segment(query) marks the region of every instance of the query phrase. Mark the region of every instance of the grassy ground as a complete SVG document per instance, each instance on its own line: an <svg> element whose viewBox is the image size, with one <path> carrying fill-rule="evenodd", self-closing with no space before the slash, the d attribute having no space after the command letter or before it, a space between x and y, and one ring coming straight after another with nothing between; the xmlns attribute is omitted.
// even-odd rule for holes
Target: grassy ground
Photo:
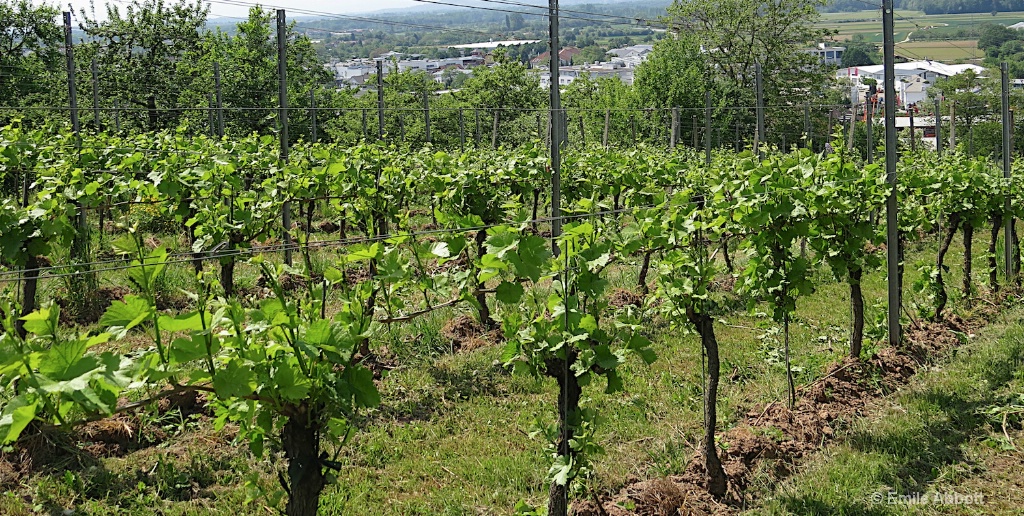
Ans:
<svg viewBox="0 0 1024 516"><path fill-rule="evenodd" d="M940 61L948 63L979 59L984 58L984 51L977 48L977 40L966 40L934 41L930 40L902 42L896 46L896 51L902 55L915 56L926 59Z"/></svg>
<svg viewBox="0 0 1024 516"><path fill-rule="evenodd" d="M509 514L517 500L540 504L546 497L544 442L527 436L536 425L555 421L555 383L506 373L498 364L500 350L496 345L454 354L440 329L460 311L434 313L380 337L374 346L393 357L398 366L381 380L382 406L366 415L360 430L339 459L344 465L336 484L326 491L321 504L324 514ZM83 442L62 444L66 459L33 475L0 497L0 514L27 514L75 509L84 514L263 514L273 513L266 499L245 503L256 487L271 492L277 489L276 474L283 467L278 454L256 461L230 433L213 433L210 419L199 418L153 422L170 436L159 444L117 457L95 459L82 455ZM652 313L648 324L660 359L650 367L633 362L625 366L625 392L606 396L600 384L585 389L586 405L597 407L604 418L597 435L607 452L598 458L591 488L613 492L630 480L680 473L694 453L701 426L701 361L698 338ZM766 316L766 307L747 313L735 295L726 294L716 328L724 361L719 413L723 429L731 427L752 405L785 398L785 373L781 360L779 327ZM793 360L798 384L809 383L845 353L849 309L846 285L833 282L827 269L815 272L816 293L800 300L792 332ZM884 309L885 281L881 270L866 276L864 290L870 335ZM908 290L918 276L913 264L934 260L934 240L909 248L906 284L909 309L925 301ZM956 309L961 255L955 246L947 259L951 270L947 282ZM636 269L634 264L621 269L613 280L616 287L634 289ZM975 243L975 275L986 277L983 230ZM188 265L175 267L168 281L174 286L188 286ZM241 267L240 284L255 284L255 272ZM906 461L930 461L930 456L907 453ZM124 282L115 275L103 280L111 286ZM768 509L784 511L788 506L778 501ZM897 463L892 467L897 479L902 471ZM52 294L60 285L49 285Z"/></svg>
<svg viewBox="0 0 1024 516"><path fill-rule="evenodd" d="M1024 498L1020 471L1024 453L1013 444L1024 436L1020 429L1021 393L1024 386L1024 325L1020 321L1024 309L1015 308L999 321L980 331L970 342L928 371L919 374L911 385L896 395L880 401L874 415L857 422L838 444L810 459L759 508L750 512L762 514L898 515L907 514L1021 514ZM958 503L947 498L935 498L935 494L969 496Z"/></svg>

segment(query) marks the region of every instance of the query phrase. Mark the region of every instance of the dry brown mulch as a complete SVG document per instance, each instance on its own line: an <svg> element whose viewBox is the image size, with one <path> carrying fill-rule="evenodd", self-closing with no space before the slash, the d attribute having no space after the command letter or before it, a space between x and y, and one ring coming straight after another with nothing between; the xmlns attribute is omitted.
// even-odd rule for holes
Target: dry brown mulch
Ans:
<svg viewBox="0 0 1024 516"><path fill-rule="evenodd" d="M450 341L454 352L469 351L480 348L490 346L501 341L501 333L499 329L489 330L474 317L463 314L447 321L440 331L441 336Z"/></svg>

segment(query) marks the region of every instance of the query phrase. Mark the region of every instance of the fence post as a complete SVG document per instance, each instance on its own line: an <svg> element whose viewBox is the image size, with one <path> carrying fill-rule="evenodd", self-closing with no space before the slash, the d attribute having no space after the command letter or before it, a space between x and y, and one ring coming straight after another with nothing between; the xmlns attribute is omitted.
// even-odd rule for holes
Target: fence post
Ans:
<svg viewBox="0 0 1024 516"><path fill-rule="evenodd" d="M115 128L118 133L122 132L121 131L120 109L119 100L115 98L114 103L114 108Z"/></svg>
<svg viewBox="0 0 1024 516"><path fill-rule="evenodd" d="M580 110L579 115L579 123L581 138L581 147L586 147L585 126L585 112Z"/></svg>
<svg viewBox="0 0 1024 516"><path fill-rule="evenodd" d="M608 147L609 132L610 126L610 110L606 108L605 112L604 125L602 141L602 145L606 148Z"/></svg>
<svg viewBox="0 0 1024 516"><path fill-rule="evenodd" d="M762 141L766 141L764 109L764 102L763 81L761 64L759 61L755 63L755 78L756 100L756 117L755 150L760 159L762 155L761 150L761 145Z"/></svg>
<svg viewBox="0 0 1024 516"><path fill-rule="evenodd" d="M934 124L937 155L941 156L942 152L942 148L941 121L940 100L937 96L934 100Z"/></svg>
<svg viewBox="0 0 1024 516"><path fill-rule="evenodd" d="M464 110L460 107L458 111L459 128L460 146L460 151L465 151L465 131Z"/></svg>
<svg viewBox="0 0 1024 516"><path fill-rule="evenodd" d="M383 140L384 136L385 116L384 92L383 69L383 60L377 59L376 63L377 81L378 111L378 140Z"/></svg>
<svg viewBox="0 0 1024 516"><path fill-rule="evenodd" d="M286 33L287 29L285 9L277 9L277 34L279 89L280 151L280 167L283 171L289 158L288 113L287 82L287 50ZM282 207L283 238L284 252L284 260L287 265L292 265L291 214L291 202L290 197L291 193L289 189Z"/></svg>
<svg viewBox="0 0 1024 516"><path fill-rule="evenodd" d="M873 118L874 114L873 110L874 106L873 102L869 100L866 106L866 157L869 164L873 163L874 144L873 143Z"/></svg>
<svg viewBox="0 0 1024 516"><path fill-rule="evenodd" d="M318 142L318 122L316 102L316 91L315 86L310 89L311 122L311 141L314 143Z"/></svg>
<svg viewBox="0 0 1024 516"><path fill-rule="evenodd" d="M218 137L223 138L225 132L224 121L223 101L222 92L220 71L219 62L214 62L214 73L215 85L216 101Z"/></svg>
<svg viewBox="0 0 1024 516"><path fill-rule="evenodd" d="M949 145L949 149L955 152L956 148L956 135L955 112L955 100L950 98L949 104L950 116Z"/></svg>
<svg viewBox="0 0 1024 516"><path fill-rule="evenodd" d="M679 112L678 107L673 107L671 110L670 137L670 148L675 148L677 142L677 138L679 121Z"/></svg>
<svg viewBox="0 0 1024 516"><path fill-rule="evenodd" d="M898 348L901 341L900 311L902 294L901 289L902 283L900 262L900 240L898 230L898 205L896 165L897 156L895 116L895 77L894 68L895 58L893 29L894 23L893 0L884 0L883 7L884 63L885 129L886 140L885 153L887 180L891 187L886 206L887 240L888 302L888 338L890 346Z"/></svg>
<svg viewBox="0 0 1024 516"><path fill-rule="evenodd" d="M74 204L76 210L75 225L75 233L71 244L70 257L76 266L74 270L76 274L71 276L72 284L71 290L79 294L95 290L96 278L89 265L85 264L88 260L88 249L90 241L86 212L80 201L76 200ZM80 115L77 97L76 71L72 35L71 12L63 12L66 66L67 66L69 103L72 127L75 136L77 151L81 150L81 130ZM38 270L33 270L26 281L34 281L38 274ZM88 293L82 300L83 305L75 308L84 308L84 303L93 296Z"/></svg>
<svg viewBox="0 0 1024 516"><path fill-rule="evenodd" d="M475 146L479 147L481 138L481 128L480 115L479 108L474 108L475 114Z"/></svg>
<svg viewBox="0 0 1024 516"><path fill-rule="evenodd" d="M367 140L368 125L367 121L368 115L368 108L362 108L362 119L361 123L362 127L361 138L363 141Z"/></svg>
<svg viewBox="0 0 1024 516"><path fill-rule="evenodd" d="M812 134L810 115L810 111L809 104L805 103L804 108L804 147L808 148L812 147Z"/></svg>
<svg viewBox="0 0 1024 516"><path fill-rule="evenodd" d="M909 121L910 137L911 148L912 152L916 152L916 133L914 115L912 108L908 108Z"/></svg>
<svg viewBox="0 0 1024 516"><path fill-rule="evenodd" d="M424 122L425 124L425 143L431 143L431 122L429 106L429 94L425 89L422 96L423 98Z"/></svg>
<svg viewBox="0 0 1024 516"><path fill-rule="evenodd" d="M635 115L630 115L631 135L632 146L636 146L637 142L637 126L636 119Z"/></svg>
<svg viewBox="0 0 1024 516"><path fill-rule="evenodd" d="M711 94L710 90L705 90L705 112L704 129L705 163L709 166L711 163L711 153L712 149L711 132L712 109Z"/></svg>
<svg viewBox="0 0 1024 516"><path fill-rule="evenodd" d="M850 124L849 134L848 139L848 149L852 151L854 147L855 131L857 115L858 108L858 104L854 103L852 107L852 114Z"/></svg>
<svg viewBox="0 0 1024 516"><path fill-rule="evenodd" d="M98 133L101 129L101 116L99 104L98 85L98 67L96 58L93 56L91 63L92 95L93 104L94 128Z"/></svg>
<svg viewBox="0 0 1024 516"><path fill-rule="evenodd" d="M497 150L498 146L498 141L500 118L500 110L495 109L494 114L493 120L492 139L492 148Z"/></svg>
<svg viewBox="0 0 1024 516"><path fill-rule="evenodd" d="M214 110L215 111L214 105L215 105L214 97L214 93L208 93L207 97L208 103L208 120L210 133L211 137L216 138L217 136L217 129Z"/></svg>
<svg viewBox="0 0 1024 516"><path fill-rule="evenodd" d="M1003 176L1009 183L1012 173L1012 164L1013 144L1011 136L1012 119L1010 115L1009 102L1009 79L1008 64L1004 61L1000 65L1001 75L1002 138ZM1007 194L1004 198L1004 256L1007 284L1015 274L1013 235L1014 221L1011 210L1011 197Z"/></svg>
<svg viewBox="0 0 1024 516"><path fill-rule="evenodd" d="M692 115L692 128L691 132L692 142L692 146L694 149L698 148L698 119L697 115Z"/></svg>

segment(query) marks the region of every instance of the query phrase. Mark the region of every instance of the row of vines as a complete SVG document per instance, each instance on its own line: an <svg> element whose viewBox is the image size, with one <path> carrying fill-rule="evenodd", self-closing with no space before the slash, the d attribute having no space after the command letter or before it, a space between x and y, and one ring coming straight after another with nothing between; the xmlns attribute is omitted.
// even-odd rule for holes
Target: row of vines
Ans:
<svg viewBox="0 0 1024 516"><path fill-rule="evenodd" d="M381 144L296 146L283 164L271 137L218 140L181 133L121 137L29 130L13 125L0 130L0 387L0 443L16 446L27 433L62 428L132 410L160 398L191 391L205 392L215 407L218 427L233 421L258 457L268 448L284 451L288 466L282 476L289 515L313 515L343 446L358 429L353 415L381 403L369 358L381 332L442 308L468 306L486 327L502 329L504 365L529 374L553 377L559 386L560 428L551 428L550 508L554 510L591 472L591 457L602 449L594 436L598 407L586 406L585 388L623 389L620 366L633 356L647 363L657 360L638 310L609 306L611 271L638 270L636 286L672 324L698 334L707 357L703 454L709 493L724 497L727 485L715 443L720 356L716 338L714 281L732 275L751 304L766 303L785 330L785 357L789 371L788 326L800 298L815 289L808 271L821 263L850 288L850 356L860 357L864 335L863 274L881 264L885 230L878 218L890 189L882 170L842 151L827 155L808 152L715 153L710 164L689 151L594 148L569 152L562 167L563 234L550 239L549 178L543 146L455 154L425 149L411 153ZM964 293L972 296L971 237L976 229L992 226L989 285L998 288L997 237L1005 216L1024 216L1018 173L1010 184L989 162L951 153L905 155L899 173L900 236L905 241L941 234L939 253L918 288L929 296L928 317L941 318L947 303L944 258L957 231L965 236ZM98 322L87 329L62 322L57 304L37 299L40 282L63 280L78 303L64 309L84 311L95 304L83 279L125 270L132 293L99 308ZM187 310L162 308L156 288L168 266L193 266L196 279ZM260 298L237 292L234 275L239 261L259 270L272 295ZM148 233L160 231L186 235L190 248L177 251L149 244ZM130 334L152 344L129 352L95 351ZM140 209L167 223L157 229L137 223ZM281 263L281 251L296 251L295 265ZM287 229L281 220L287 206L297 222ZM326 261L316 250L335 250ZM1013 212L1003 212L1007 195Z"/></svg>

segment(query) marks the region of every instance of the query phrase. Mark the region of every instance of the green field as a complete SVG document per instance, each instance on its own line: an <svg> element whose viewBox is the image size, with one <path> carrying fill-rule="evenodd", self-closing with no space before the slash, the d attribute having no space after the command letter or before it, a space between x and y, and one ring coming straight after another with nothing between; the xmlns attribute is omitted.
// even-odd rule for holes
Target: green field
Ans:
<svg viewBox="0 0 1024 516"><path fill-rule="evenodd" d="M1024 12L1007 12L994 15L977 13L969 14L929 15L919 11L897 11L894 25L898 54L902 52L907 58L916 59L925 58L946 61L967 61L984 58L984 52L977 49L977 41L973 39L964 39L956 34L962 30L976 28L984 24L1010 25L1024 20ZM849 39L856 34L862 34L870 41L882 44L881 11L860 11L847 13L825 13L817 26L836 30L835 38L840 41ZM948 39L920 39L921 33L948 35Z"/></svg>

